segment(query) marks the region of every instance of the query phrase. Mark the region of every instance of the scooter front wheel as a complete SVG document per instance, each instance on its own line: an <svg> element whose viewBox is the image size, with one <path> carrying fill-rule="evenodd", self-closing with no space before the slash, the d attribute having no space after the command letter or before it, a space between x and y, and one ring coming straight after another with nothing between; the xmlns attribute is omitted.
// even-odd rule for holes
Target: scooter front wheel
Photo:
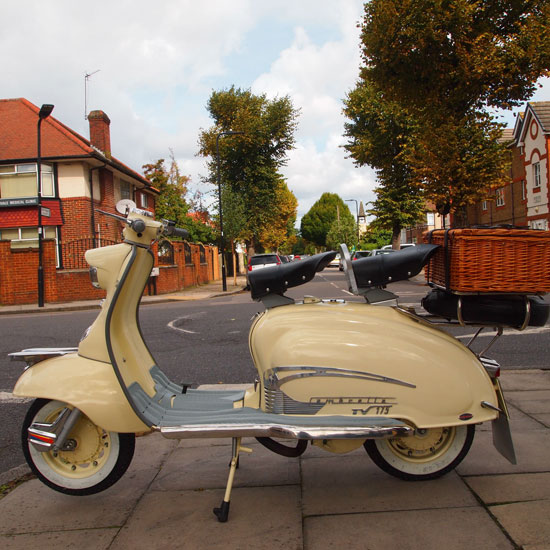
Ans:
<svg viewBox="0 0 550 550"><path fill-rule="evenodd" d="M457 467L467 454L471 446L475 433L475 425L470 425L435 428L420 430L413 436L399 438L378 440L367 440L364 444L365 449L374 463L387 473L404 480L415 481L434 479L440 477Z"/></svg>
<svg viewBox="0 0 550 550"><path fill-rule="evenodd" d="M36 399L29 408L22 427L22 447L25 458L34 474L47 486L62 493L73 495L89 495L105 490L116 482L126 471L132 459L135 446L135 435L107 431L96 425L83 414L69 434L67 450L38 451L28 440L28 428L34 423L53 423L68 405L63 402L43 399Z"/></svg>

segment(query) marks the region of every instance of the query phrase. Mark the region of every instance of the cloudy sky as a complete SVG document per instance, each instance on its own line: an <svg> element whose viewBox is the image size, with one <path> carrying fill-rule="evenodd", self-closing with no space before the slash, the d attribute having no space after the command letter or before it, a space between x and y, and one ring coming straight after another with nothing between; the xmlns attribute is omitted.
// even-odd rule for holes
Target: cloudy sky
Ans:
<svg viewBox="0 0 550 550"><path fill-rule="evenodd" d="M2 98L24 97L35 104L54 103L53 116L87 138L89 134L85 113L84 75L96 72L89 77L87 110L102 109L111 119L112 154L139 172L144 164L168 157L171 148L183 172L192 178L191 187L198 188L200 175L206 174L202 158L196 157L199 129L211 126L205 107L211 91L235 86L271 97L289 95L295 107L301 109L296 149L291 152L284 173L299 202L300 218L325 191L337 192L343 199L372 200L375 175L369 168L355 168L344 152L342 100L355 83L360 62L358 22L362 14L363 0L206 0L148 1L140 0L100 0L90 3L67 0L22 0L1 2L0 19L4 22L0 36L0 49L3 67ZM550 99L543 89L533 99ZM348 203L355 214L355 203Z"/></svg>

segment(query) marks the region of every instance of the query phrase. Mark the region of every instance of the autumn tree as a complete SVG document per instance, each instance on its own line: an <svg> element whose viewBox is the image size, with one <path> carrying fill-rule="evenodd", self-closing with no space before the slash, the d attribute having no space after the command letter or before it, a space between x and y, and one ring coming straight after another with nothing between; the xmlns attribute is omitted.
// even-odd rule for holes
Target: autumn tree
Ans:
<svg viewBox="0 0 550 550"><path fill-rule="evenodd" d="M339 219L343 225L349 221L354 224L354 218L345 202L337 194L325 192L318 199L306 214L302 217L301 224L301 234L303 238L321 248L328 246L327 241L327 236L334 222Z"/></svg>
<svg viewBox="0 0 550 550"><path fill-rule="evenodd" d="M190 216L190 207L186 199L190 177L181 174L177 163L171 150L169 167L166 167L165 159L160 159L154 163L141 166L145 176L160 193L155 202L155 211L157 218L170 220L175 222L177 226L188 230L190 234L190 241L197 242L210 243L215 241L215 235L210 225Z"/></svg>
<svg viewBox="0 0 550 550"><path fill-rule="evenodd" d="M491 108L509 108L519 105L531 96L540 77L549 74L550 62L549 3L545 0L518 1L514 0L373 0L366 4L361 36L363 65L357 87L374 88L384 100L397 107L415 123L404 136L401 159L412 171L412 182L422 190L425 196L443 208L451 204L454 210L483 195L489 186L499 186L507 163L505 145L498 142L503 127L488 113Z"/></svg>
<svg viewBox="0 0 550 550"><path fill-rule="evenodd" d="M207 130L202 130L199 137L199 155L210 158L207 163L209 173L206 180L217 185L217 151L219 147L219 168L222 185L231 187L232 191L241 197L246 213L246 223L242 233L251 253L263 246L262 237L266 237L274 226L284 226L295 212L280 206L289 204L282 195L288 192L286 186L281 185L283 178L279 171L287 163L287 153L294 147L298 113L287 96L270 100L265 94L257 95L231 86L229 90L213 91L206 107L215 124ZM240 132L238 135L220 135L228 132ZM269 238L264 246L271 246L273 241Z"/></svg>
<svg viewBox="0 0 550 550"><path fill-rule="evenodd" d="M349 139L345 147L358 166L371 165L376 171L380 185L375 189L376 199L369 213L376 216L375 227L392 231L392 245L398 249L401 229L415 224L423 216L423 206L422 191L418 177L411 166L409 155L411 141L416 134L417 126L416 119L397 103L387 100L382 92L375 87L372 82L365 80L349 93L344 103L344 112L351 121L345 124L345 136Z"/></svg>
<svg viewBox="0 0 550 550"><path fill-rule="evenodd" d="M276 204L275 209L279 214L274 218L272 223L264 227L259 236L259 240L265 248L278 252L289 254L296 240L294 227L298 203L296 197L288 188L285 182L281 179L275 193Z"/></svg>

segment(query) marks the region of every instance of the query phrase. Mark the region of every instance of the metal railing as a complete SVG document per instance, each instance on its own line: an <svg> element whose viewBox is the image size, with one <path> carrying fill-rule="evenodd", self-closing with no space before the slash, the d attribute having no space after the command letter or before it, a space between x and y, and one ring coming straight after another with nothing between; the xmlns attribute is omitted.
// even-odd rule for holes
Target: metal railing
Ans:
<svg viewBox="0 0 550 550"><path fill-rule="evenodd" d="M117 241L101 238L83 238L64 243L61 244L62 265L63 269L84 269L88 268L88 265L84 258L85 252L90 249L102 247L110 245L117 244Z"/></svg>

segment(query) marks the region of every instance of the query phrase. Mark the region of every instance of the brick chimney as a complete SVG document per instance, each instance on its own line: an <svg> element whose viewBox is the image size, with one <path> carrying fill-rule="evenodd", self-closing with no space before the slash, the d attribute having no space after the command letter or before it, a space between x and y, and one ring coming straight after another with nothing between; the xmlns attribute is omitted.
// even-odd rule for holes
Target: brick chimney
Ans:
<svg viewBox="0 0 550 550"><path fill-rule="evenodd" d="M90 143L104 153L106 157L111 157L110 128L110 119L102 110L95 110L90 112L88 117L90 133Z"/></svg>

